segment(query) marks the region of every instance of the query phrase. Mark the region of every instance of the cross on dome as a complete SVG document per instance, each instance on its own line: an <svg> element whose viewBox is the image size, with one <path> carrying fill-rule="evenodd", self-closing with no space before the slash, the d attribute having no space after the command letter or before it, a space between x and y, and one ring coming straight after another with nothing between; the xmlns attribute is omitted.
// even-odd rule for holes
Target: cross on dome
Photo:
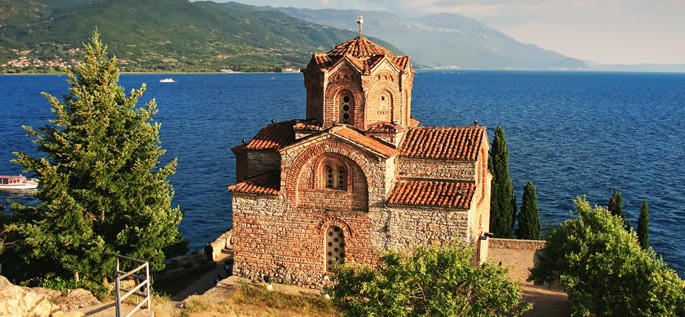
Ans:
<svg viewBox="0 0 685 317"><path fill-rule="evenodd" d="M362 36L362 32L363 20L363 16L358 16L357 19L357 21L359 33L360 38Z"/></svg>

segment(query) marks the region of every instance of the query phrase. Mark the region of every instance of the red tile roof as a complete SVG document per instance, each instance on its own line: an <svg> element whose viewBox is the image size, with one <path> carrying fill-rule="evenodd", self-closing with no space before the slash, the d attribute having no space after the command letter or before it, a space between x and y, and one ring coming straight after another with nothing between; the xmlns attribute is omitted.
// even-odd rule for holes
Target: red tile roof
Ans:
<svg viewBox="0 0 685 317"><path fill-rule="evenodd" d="M329 51L327 53L328 56L335 57L342 57L346 55L350 55L353 57L360 59L364 59L379 55L385 55L389 57L394 57L395 54L381 46L373 42L362 36L359 36L339 44Z"/></svg>
<svg viewBox="0 0 685 317"><path fill-rule="evenodd" d="M336 65L346 58L360 70L367 73L374 67L380 63L385 57L399 69L405 71L409 66L409 56L398 56L385 48L373 42L362 36L359 36L338 45L331 50L325 53L314 53L310 62L310 66L312 64L321 69L326 69Z"/></svg>
<svg viewBox="0 0 685 317"><path fill-rule="evenodd" d="M246 144L245 149L248 150L276 150L294 143L295 141L295 136L293 127L297 120L279 122L270 124L260 130L256 136Z"/></svg>
<svg viewBox="0 0 685 317"><path fill-rule="evenodd" d="M466 127L420 127L410 128L400 146L401 156L413 158L448 159L470 161L476 161L478 157L478 151L485 135L486 129L484 126L470 126Z"/></svg>
<svg viewBox="0 0 685 317"><path fill-rule="evenodd" d="M462 209L470 209L471 201L475 191L475 182L469 182L431 181L423 181L413 180L411 181L399 181L396 185L388 200L388 205L406 205L453 208Z"/></svg>
<svg viewBox="0 0 685 317"><path fill-rule="evenodd" d="M373 151L381 154L386 157L389 157L398 153L396 149L391 146L384 143L374 138L365 135L352 129L346 127L338 128L334 128L330 129L332 134L337 135L354 143L362 146Z"/></svg>
<svg viewBox="0 0 685 317"><path fill-rule="evenodd" d="M280 189L280 179L277 171L266 173L255 176L244 181L227 187L230 192L239 193L261 194L268 195L277 195Z"/></svg>

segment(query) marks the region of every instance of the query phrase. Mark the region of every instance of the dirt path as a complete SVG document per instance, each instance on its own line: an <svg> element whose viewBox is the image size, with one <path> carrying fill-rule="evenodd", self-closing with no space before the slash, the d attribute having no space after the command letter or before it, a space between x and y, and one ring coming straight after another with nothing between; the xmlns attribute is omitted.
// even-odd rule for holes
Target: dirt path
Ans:
<svg viewBox="0 0 685 317"><path fill-rule="evenodd" d="M215 265L213 269L193 282L184 289L179 292L171 298L175 301L182 301L192 295L200 295L213 288L217 285L217 278L220 281L226 278L227 274L224 268L224 261L233 258L232 250L230 253L221 253L215 260Z"/></svg>

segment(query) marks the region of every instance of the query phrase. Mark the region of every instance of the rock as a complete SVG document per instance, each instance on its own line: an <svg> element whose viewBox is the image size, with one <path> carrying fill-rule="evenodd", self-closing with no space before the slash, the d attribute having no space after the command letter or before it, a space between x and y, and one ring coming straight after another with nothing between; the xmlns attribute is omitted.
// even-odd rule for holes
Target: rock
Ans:
<svg viewBox="0 0 685 317"><path fill-rule="evenodd" d="M7 280L4 276L0 276L0 316L33 316L46 317L50 316L54 306L50 300L45 296L37 293L30 289L19 287L14 285Z"/></svg>

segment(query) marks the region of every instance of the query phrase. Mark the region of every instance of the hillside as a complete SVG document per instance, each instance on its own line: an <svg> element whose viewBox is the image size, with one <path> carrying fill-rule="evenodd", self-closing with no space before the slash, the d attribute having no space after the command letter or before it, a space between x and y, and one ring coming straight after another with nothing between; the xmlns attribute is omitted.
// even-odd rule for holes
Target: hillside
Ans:
<svg viewBox="0 0 685 317"><path fill-rule="evenodd" d="M471 18L452 14L442 14L426 16L415 19L407 19L385 12L346 10L319 10L288 8L277 8L280 12L315 23L346 29L357 26L349 24L359 15L364 15L364 34L381 38L394 44L413 58L415 62L432 67L482 69L540 69L545 70L568 69L586 69L584 62L542 49L536 46L522 43Z"/></svg>
<svg viewBox="0 0 685 317"><path fill-rule="evenodd" d="M0 72L35 71L53 70L74 63L83 41L87 40L96 28L101 33L111 52L117 56L124 71L205 71L209 72L230 69L238 71L259 71L276 70L287 67L300 68L305 66L314 51L324 51L352 37L355 33L302 21L279 12L235 3L216 3L209 1L193 2L181 0L0 0L0 66ZM398 50L391 45L379 40L374 40L392 50Z"/></svg>

